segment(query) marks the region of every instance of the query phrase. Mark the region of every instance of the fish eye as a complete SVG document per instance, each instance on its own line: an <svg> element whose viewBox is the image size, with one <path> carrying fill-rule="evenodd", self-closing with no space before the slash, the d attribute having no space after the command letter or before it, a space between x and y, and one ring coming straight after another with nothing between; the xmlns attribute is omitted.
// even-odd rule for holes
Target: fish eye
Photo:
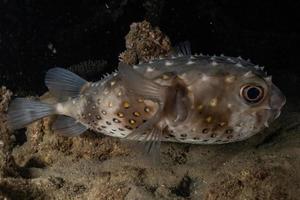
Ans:
<svg viewBox="0 0 300 200"><path fill-rule="evenodd" d="M240 92L240 96L248 103L253 104L258 103L263 99L264 95L264 91L263 87L260 86L247 84L247 85L242 86Z"/></svg>

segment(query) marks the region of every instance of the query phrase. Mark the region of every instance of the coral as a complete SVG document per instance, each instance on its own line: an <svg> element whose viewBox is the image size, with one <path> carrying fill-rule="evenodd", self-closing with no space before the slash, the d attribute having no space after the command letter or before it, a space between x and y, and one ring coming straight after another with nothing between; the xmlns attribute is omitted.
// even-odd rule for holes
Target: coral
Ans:
<svg viewBox="0 0 300 200"><path fill-rule="evenodd" d="M3 149L8 150L13 139L11 136L7 126L6 120L7 116L6 117L8 107L12 94L13 93L4 86L3 85L0 89L0 134L1 132L0 139L0 148L5 148Z"/></svg>
<svg viewBox="0 0 300 200"><path fill-rule="evenodd" d="M152 27L150 23L146 21L135 23L131 24L129 33L125 36L127 50L119 55L120 61L124 62L128 64L135 64L139 61L142 62L146 62L154 58L161 56L166 56L171 50L171 43L168 37L157 27Z"/></svg>
<svg viewBox="0 0 300 200"><path fill-rule="evenodd" d="M12 176L17 176L18 174L17 170L18 168L15 163L13 158L10 153L12 148L13 148L13 144L15 141L15 137L8 128L7 123L7 111L8 107L12 94L13 93L4 86L3 85L0 89L0 179L1 177Z"/></svg>

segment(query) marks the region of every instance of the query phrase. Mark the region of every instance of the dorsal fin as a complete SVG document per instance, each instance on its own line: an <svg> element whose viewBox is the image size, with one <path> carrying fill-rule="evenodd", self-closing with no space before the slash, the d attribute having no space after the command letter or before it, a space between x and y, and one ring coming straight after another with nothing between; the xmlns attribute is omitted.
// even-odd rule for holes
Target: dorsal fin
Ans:
<svg viewBox="0 0 300 200"><path fill-rule="evenodd" d="M49 70L46 74L45 81L45 83L52 94L56 97L60 99L65 99L69 97L74 97L78 96L83 85L84 85L88 82L77 75L65 69L61 68L54 68Z"/></svg>

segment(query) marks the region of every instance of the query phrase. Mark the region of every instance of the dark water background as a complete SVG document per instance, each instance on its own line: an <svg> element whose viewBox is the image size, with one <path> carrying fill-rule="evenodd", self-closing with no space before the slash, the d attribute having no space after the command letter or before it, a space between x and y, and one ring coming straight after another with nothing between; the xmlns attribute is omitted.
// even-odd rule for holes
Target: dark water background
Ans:
<svg viewBox="0 0 300 200"><path fill-rule="evenodd" d="M193 53L223 54L233 56L240 56L251 59L256 64L265 65L270 73L274 75L274 82L288 95L297 95L300 87L300 69L299 62L300 26L299 19L300 1L295 0L277 1L268 1L254 0L250 1L230 0L198 0L178 1L150 0L146 1L134 0L80 1L55 1L1 0L0 5L0 85L5 85L15 92L24 91L34 94L41 94L46 91L43 80L46 70L55 66L67 67L88 60L105 60L107 64L103 71L111 73L117 66L119 53L125 49L124 36L128 33L130 24L146 19L156 26L160 27L163 32L169 36L173 44L186 40L191 41Z"/></svg>

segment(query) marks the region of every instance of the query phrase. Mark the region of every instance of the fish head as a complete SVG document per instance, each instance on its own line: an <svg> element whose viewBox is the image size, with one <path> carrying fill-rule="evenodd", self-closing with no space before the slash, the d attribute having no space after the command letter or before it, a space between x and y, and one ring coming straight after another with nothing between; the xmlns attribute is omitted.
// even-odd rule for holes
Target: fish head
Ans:
<svg viewBox="0 0 300 200"><path fill-rule="evenodd" d="M239 71L233 73L229 72L210 75L209 74L201 75L198 79L188 86L189 97L192 107L187 118L188 124L195 129L215 135L230 134L230 138L235 137L235 140L242 140L258 132L265 127L279 116L282 108L286 102L285 97L282 93L272 82L271 78L262 76L261 75L251 71ZM186 80L191 80L191 78L185 76ZM197 73L191 73L193 76Z"/></svg>
<svg viewBox="0 0 300 200"><path fill-rule="evenodd" d="M275 119L279 117L282 107L286 104L286 99L282 92L275 85L272 81L272 76L263 76L251 71L246 72L246 73L239 77L236 83L236 89L232 91L236 92L239 91L239 94L237 99L237 105L243 106L244 113L255 117L256 121L256 126L260 127L264 126L268 127L268 124L275 120Z"/></svg>

